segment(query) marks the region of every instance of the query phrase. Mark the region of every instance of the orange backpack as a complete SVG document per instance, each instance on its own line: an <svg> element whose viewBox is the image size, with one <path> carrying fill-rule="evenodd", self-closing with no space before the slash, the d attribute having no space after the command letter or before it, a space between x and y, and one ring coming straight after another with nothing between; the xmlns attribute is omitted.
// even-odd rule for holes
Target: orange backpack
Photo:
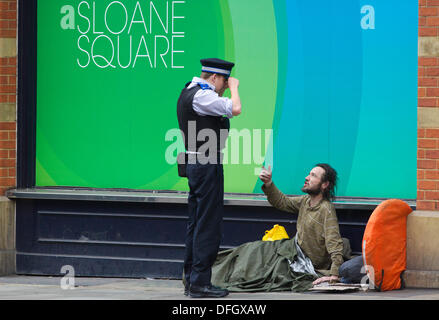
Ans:
<svg viewBox="0 0 439 320"><path fill-rule="evenodd" d="M407 216L413 211L406 202L396 199L391 199L383 202L375 208L367 223L363 237L363 245L362 250L363 258L363 262L368 274L369 280L380 291L387 291L401 288L401 275L406 267L406 228Z"/></svg>

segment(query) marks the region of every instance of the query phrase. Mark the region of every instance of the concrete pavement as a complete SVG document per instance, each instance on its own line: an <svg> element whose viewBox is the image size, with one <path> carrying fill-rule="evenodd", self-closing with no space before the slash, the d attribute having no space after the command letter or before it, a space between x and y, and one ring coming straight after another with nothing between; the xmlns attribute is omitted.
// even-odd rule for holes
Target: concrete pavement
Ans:
<svg viewBox="0 0 439 320"><path fill-rule="evenodd" d="M169 300L192 301L196 299L183 296L182 280L156 279L107 278L74 277L74 282L68 282L63 277L11 275L0 277L0 300ZM407 289L384 292L368 291L360 291L344 293L333 293L311 292L301 293L281 292L235 293L230 293L227 297L215 300L251 300L439 300L439 289L412 289ZM73 289L66 289L74 285Z"/></svg>

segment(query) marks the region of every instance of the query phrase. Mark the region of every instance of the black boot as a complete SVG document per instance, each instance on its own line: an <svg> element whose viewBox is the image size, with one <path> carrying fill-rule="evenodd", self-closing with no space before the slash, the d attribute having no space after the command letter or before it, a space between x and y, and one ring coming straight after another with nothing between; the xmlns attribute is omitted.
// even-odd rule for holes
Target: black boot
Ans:
<svg viewBox="0 0 439 320"><path fill-rule="evenodd" d="M189 295L194 298L201 298L205 297L212 298L218 298L227 296L229 293L227 289L223 289L215 286L210 285L202 286L191 285L189 289Z"/></svg>

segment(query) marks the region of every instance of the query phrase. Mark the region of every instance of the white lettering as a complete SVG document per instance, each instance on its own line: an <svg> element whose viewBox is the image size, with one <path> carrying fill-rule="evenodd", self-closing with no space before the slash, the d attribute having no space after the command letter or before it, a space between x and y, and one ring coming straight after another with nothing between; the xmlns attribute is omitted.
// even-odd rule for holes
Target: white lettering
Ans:
<svg viewBox="0 0 439 320"><path fill-rule="evenodd" d="M90 8L89 4L85 1L83 1L79 3L78 8L78 12L79 16L83 18L87 21L88 25L86 31L82 31L79 26L77 27L79 32L83 34L85 34L89 32L91 25L90 21L87 17L82 14L80 8L81 10L81 5L86 4L89 10Z"/></svg>
<svg viewBox="0 0 439 320"><path fill-rule="evenodd" d="M91 48L91 54L94 64L100 68L105 68L109 66L113 68L115 68L115 67L112 63L112 62L114 58L115 51L113 43L110 38L106 35L101 34L93 42ZM97 42L98 38L99 40L101 38L106 39L109 44L110 44L112 49L111 53L111 59L109 60L104 56L99 54L95 54L95 46ZM97 63L96 58L99 58L105 61L106 63L105 65L101 65Z"/></svg>
<svg viewBox="0 0 439 320"><path fill-rule="evenodd" d="M63 290L70 289L74 289L75 285L75 272L73 266L69 265L63 265L60 271L60 273L65 274L65 276L61 278L60 283L60 285Z"/></svg>
<svg viewBox="0 0 439 320"><path fill-rule="evenodd" d="M121 2L117 1L112 1L107 7L105 11L104 17L105 25L108 31L113 34L118 34L122 33L125 29L128 22L128 13L125 7ZM116 32L110 29L110 28L107 21L108 11L112 4L117 4L121 5L124 10L125 16L124 22L125 21L123 28L118 32Z"/></svg>
<svg viewBox="0 0 439 320"><path fill-rule="evenodd" d="M368 29L375 29L375 11L373 6L369 5L364 5L361 9L361 13L364 14L364 15L361 20L361 28L365 30Z"/></svg>
<svg viewBox="0 0 439 320"><path fill-rule="evenodd" d="M185 36L182 29L175 30L176 21L181 21L186 17L180 12L185 1L164 1L160 3L152 1L148 2L149 10L142 7L147 5L140 1L133 2L113 1L105 5L97 1L82 1L78 4L77 9L80 18L76 26L74 7L66 5L61 8L62 17L60 22L62 29L72 29L76 27L80 34L77 40L77 45L79 54L76 58L79 67L86 68L94 65L100 69L111 68L120 68L125 69L139 67L146 67L154 69L163 68L185 68L180 59L185 52L182 48L182 42ZM145 58L148 63L138 63L140 58ZM149 11L149 18L145 15Z"/></svg>
<svg viewBox="0 0 439 320"><path fill-rule="evenodd" d="M85 68L89 65L90 61L90 56L88 52L82 48L81 49L80 42L81 38L83 38L84 37L87 41L89 44L89 40L87 36L85 35L81 35L78 39L77 44L80 51L85 52L85 53L87 56L87 63L85 65L81 65L80 61L79 63L79 58L77 58L77 62L78 64L81 68Z"/></svg>
<svg viewBox="0 0 439 320"><path fill-rule="evenodd" d="M75 29L75 21L74 8L70 5L64 5L61 9L61 14L65 14L64 18L63 16L60 23L62 29Z"/></svg>
<svg viewBox="0 0 439 320"><path fill-rule="evenodd" d="M135 7L133 15L131 21L128 31L128 33L130 33L133 23L139 23L143 24L145 31L146 34L148 34L148 33L144 18L141 8L140 4L141 3L137 2ZM141 20L134 20L135 18L136 13L138 8L139 8L140 16L141 16Z"/></svg>

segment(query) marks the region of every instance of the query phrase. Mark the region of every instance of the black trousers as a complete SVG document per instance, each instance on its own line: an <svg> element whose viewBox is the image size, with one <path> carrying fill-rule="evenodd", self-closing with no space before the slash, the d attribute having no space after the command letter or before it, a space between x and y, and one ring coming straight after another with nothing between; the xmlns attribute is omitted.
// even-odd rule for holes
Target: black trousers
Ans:
<svg viewBox="0 0 439 320"><path fill-rule="evenodd" d="M191 284L202 286L211 284L211 268L217 256L222 235L222 226L224 195L224 183L223 168L222 164L197 164L188 164L186 171L190 190L188 200L189 217L186 234L186 248L184 266L184 279L186 284Z"/></svg>

